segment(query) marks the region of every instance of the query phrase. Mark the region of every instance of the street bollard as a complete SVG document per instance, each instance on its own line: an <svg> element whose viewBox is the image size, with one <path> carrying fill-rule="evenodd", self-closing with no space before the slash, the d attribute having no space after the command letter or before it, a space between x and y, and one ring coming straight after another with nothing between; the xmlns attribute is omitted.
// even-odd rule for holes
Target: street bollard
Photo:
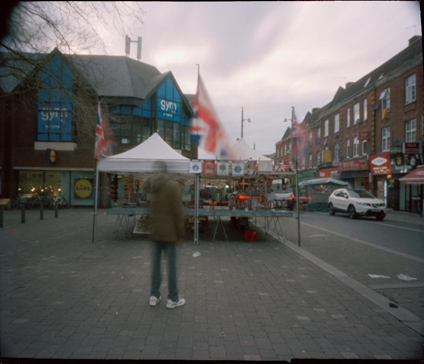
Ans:
<svg viewBox="0 0 424 364"><path fill-rule="evenodd" d="M24 224L25 224L25 204L22 204L21 207L21 223Z"/></svg>
<svg viewBox="0 0 424 364"><path fill-rule="evenodd" d="M41 201L40 206L40 220L43 220L44 214L44 208L43 201Z"/></svg>
<svg viewBox="0 0 424 364"><path fill-rule="evenodd" d="M58 204L56 201L55 206L55 218L58 218Z"/></svg>
<svg viewBox="0 0 424 364"><path fill-rule="evenodd" d="M0 228L3 228L3 208L4 207L0 206Z"/></svg>

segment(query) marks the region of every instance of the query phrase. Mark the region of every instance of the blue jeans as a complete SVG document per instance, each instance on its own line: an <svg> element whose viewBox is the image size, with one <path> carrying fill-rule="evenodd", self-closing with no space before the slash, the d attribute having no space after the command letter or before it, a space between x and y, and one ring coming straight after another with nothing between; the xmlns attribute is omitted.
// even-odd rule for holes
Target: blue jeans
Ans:
<svg viewBox="0 0 424 364"><path fill-rule="evenodd" d="M160 289L162 279L161 266L161 254L163 250L167 263L168 285L168 298L174 302L179 300L179 294L177 286L176 257L176 243L153 241L151 245L152 252L151 271L151 287L150 296L154 296L158 298L161 296Z"/></svg>

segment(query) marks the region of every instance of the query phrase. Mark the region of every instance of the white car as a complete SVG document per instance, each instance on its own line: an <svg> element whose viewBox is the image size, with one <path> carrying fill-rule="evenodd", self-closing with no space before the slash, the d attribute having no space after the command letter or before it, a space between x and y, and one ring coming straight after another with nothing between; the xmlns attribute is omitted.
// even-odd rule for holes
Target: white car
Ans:
<svg viewBox="0 0 424 364"><path fill-rule="evenodd" d="M328 205L330 215L333 215L338 212L348 213L350 218L354 219L360 216L374 216L379 221L383 220L386 215L386 207L384 201L375 197L370 193L364 190L356 189L349 189L343 188L333 191L329 198Z"/></svg>

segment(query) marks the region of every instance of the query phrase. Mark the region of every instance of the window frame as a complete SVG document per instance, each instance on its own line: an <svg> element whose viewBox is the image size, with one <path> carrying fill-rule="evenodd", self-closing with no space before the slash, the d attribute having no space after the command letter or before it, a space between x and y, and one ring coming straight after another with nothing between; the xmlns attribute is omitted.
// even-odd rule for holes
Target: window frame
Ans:
<svg viewBox="0 0 424 364"><path fill-rule="evenodd" d="M390 87L389 87L381 91L380 98L379 98L381 101L381 112L382 110L382 113L385 108L387 113L390 111L391 103L390 96L391 94ZM384 107L385 106L387 107Z"/></svg>
<svg viewBox="0 0 424 364"><path fill-rule="evenodd" d="M337 113L334 118L334 133L335 133L339 132L340 128L340 115L341 114Z"/></svg>
<svg viewBox="0 0 424 364"><path fill-rule="evenodd" d="M363 140L362 143L362 154L363 156L368 154L367 147L368 145L367 140ZM364 143L366 146L366 150L364 153Z"/></svg>
<svg viewBox="0 0 424 364"><path fill-rule="evenodd" d="M381 137L382 139L381 144L381 148L383 152L391 151L390 150L390 136L391 138L390 131L390 127L386 127L381 129Z"/></svg>
<svg viewBox="0 0 424 364"><path fill-rule="evenodd" d="M350 144L350 140L348 137L346 140L346 158L350 158L349 155Z"/></svg>
<svg viewBox="0 0 424 364"><path fill-rule="evenodd" d="M413 143L417 141L417 124L416 119L412 119L405 122L405 142L409 143ZM408 126L409 124L413 124L414 128L409 130L408 131ZM409 134L410 136L412 133L413 138L411 137L408 138Z"/></svg>
<svg viewBox="0 0 424 364"><path fill-rule="evenodd" d="M326 119L324 122L324 137L327 137L329 134L329 119Z"/></svg>
<svg viewBox="0 0 424 364"><path fill-rule="evenodd" d="M347 108L346 124L346 128L350 127L350 108Z"/></svg>
<svg viewBox="0 0 424 364"><path fill-rule="evenodd" d="M409 104L415 102L416 102L417 98L416 77L416 73L413 74L409 76L410 77L405 78L405 104ZM410 85L408 85L408 80L412 79L413 78L414 83ZM409 94L408 90L411 90L411 99L408 99Z"/></svg>
<svg viewBox="0 0 424 364"><path fill-rule="evenodd" d="M368 114L368 104L367 99L366 97L363 101L363 121L365 122L367 120Z"/></svg>
<svg viewBox="0 0 424 364"><path fill-rule="evenodd" d="M359 155L359 140L357 136L353 138L353 149L352 156L354 157L358 157Z"/></svg>
<svg viewBox="0 0 424 364"><path fill-rule="evenodd" d="M352 125L358 124L357 123L359 119L360 121L360 104L359 102L355 104L354 105L353 109L354 117Z"/></svg>

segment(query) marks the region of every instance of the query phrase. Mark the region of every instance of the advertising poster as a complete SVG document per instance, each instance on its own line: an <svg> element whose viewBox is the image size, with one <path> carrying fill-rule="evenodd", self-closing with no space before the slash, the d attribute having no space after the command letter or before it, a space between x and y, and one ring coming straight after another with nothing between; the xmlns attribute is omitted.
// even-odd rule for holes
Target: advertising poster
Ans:
<svg viewBox="0 0 424 364"><path fill-rule="evenodd" d="M235 176L244 176L244 162L234 162L232 166L232 175Z"/></svg>
<svg viewBox="0 0 424 364"><path fill-rule="evenodd" d="M258 175L258 166L257 161L250 161L248 162L247 163L247 174L250 176Z"/></svg>
<svg viewBox="0 0 424 364"><path fill-rule="evenodd" d="M229 163L227 162L217 162L217 175L220 176L228 176L229 174Z"/></svg>
<svg viewBox="0 0 424 364"><path fill-rule="evenodd" d="M93 189L94 179L92 178L76 178L74 181L74 199L80 199L78 200L87 199L92 199L93 197Z"/></svg>
<svg viewBox="0 0 424 364"><path fill-rule="evenodd" d="M196 174L201 173L202 169L202 162L200 161L191 161L190 164L190 173L192 173Z"/></svg>
<svg viewBox="0 0 424 364"><path fill-rule="evenodd" d="M215 161L213 160L205 160L203 163L203 175L206 176L215 176L216 172L215 167Z"/></svg>

